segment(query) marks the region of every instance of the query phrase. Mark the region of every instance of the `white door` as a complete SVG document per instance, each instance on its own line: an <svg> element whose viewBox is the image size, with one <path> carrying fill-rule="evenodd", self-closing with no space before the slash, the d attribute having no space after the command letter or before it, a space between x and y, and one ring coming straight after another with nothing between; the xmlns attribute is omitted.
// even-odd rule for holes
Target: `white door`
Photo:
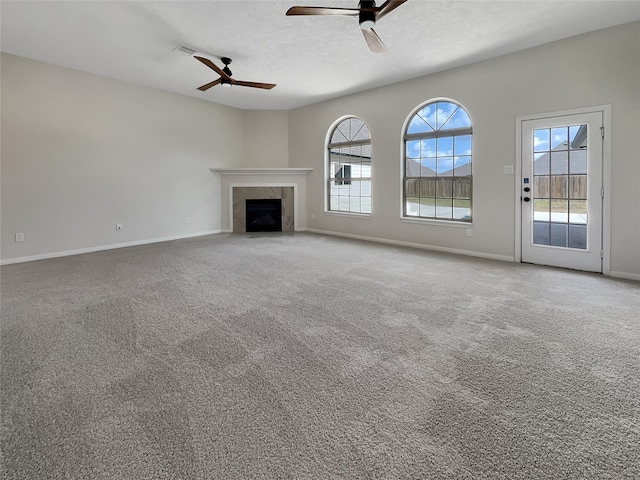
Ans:
<svg viewBox="0 0 640 480"><path fill-rule="evenodd" d="M526 120L522 122L521 214L522 224L522 262L555 266L588 271L602 272L602 220L603 177L602 158L603 112L595 112Z"/></svg>

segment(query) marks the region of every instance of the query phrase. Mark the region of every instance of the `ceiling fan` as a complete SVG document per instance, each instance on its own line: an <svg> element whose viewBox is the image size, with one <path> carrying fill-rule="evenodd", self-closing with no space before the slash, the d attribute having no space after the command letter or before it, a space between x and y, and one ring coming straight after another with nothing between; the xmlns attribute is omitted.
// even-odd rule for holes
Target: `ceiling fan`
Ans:
<svg viewBox="0 0 640 480"><path fill-rule="evenodd" d="M204 57L194 55L195 58L216 72L220 77L220 78L197 88L198 90L205 91L216 85L228 86L229 87L233 85L265 89L269 90L276 86L275 84L242 81L233 79L232 77L232 73L228 66L233 61L227 57L221 57L220 59L225 66L221 69L210 60Z"/></svg>
<svg viewBox="0 0 640 480"><path fill-rule="evenodd" d="M312 7L300 6L292 6L286 13L287 16L307 15L334 15L359 16L359 24L365 40L371 52L376 53L380 53L385 51L386 47L380 38L373 29L376 21L383 17L407 1L408 0L388 0L379 7L376 6L376 2L371 0L361 0L357 8Z"/></svg>

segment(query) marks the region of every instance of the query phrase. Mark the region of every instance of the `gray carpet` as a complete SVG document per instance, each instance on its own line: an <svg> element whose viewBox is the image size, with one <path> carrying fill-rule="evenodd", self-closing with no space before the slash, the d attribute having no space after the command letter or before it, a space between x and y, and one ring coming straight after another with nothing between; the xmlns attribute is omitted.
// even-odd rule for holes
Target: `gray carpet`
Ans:
<svg viewBox="0 0 640 480"><path fill-rule="evenodd" d="M2 470L4 479L639 479L640 470L640 284L590 274L393 247L311 234L262 234L243 236L221 234L205 237L1 267L2 363Z"/></svg>

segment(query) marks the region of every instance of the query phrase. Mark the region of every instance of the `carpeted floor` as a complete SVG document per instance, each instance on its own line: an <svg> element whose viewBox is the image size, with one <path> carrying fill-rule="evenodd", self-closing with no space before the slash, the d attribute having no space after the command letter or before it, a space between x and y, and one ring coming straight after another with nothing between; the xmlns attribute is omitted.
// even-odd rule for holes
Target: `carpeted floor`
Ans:
<svg viewBox="0 0 640 480"><path fill-rule="evenodd" d="M2 424L2 479L551 479L640 479L640 284L584 273L413 250L311 234L261 234L243 236L225 234L7 266L1 268Z"/></svg>

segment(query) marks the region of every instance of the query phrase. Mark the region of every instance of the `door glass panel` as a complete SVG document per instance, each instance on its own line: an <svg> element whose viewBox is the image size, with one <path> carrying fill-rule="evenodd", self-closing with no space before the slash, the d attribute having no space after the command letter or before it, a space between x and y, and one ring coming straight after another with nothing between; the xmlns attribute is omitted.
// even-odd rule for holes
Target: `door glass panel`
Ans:
<svg viewBox="0 0 640 480"><path fill-rule="evenodd" d="M533 221L533 243L539 245L550 245L550 222L543 222Z"/></svg>
<svg viewBox="0 0 640 480"><path fill-rule="evenodd" d="M582 149L586 150L587 146L587 127L586 123L581 125L575 125L569 127L570 142L569 146L571 150L577 150Z"/></svg>
<svg viewBox="0 0 640 480"><path fill-rule="evenodd" d="M587 202L584 200L570 200L570 224L587 224Z"/></svg>
<svg viewBox="0 0 640 480"><path fill-rule="evenodd" d="M569 225L569 240L568 244L569 248L582 249L587 249L587 225Z"/></svg>
<svg viewBox="0 0 640 480"><path fill-rule="evenodd" d="M552 128L551 131L551 150L568 150L568 127Z"/></svg>
<svg viewBox="0 0 640 480"><path fill-rule="evenodd" d="M568 245L567 239L568 225L566 224L550 223L550 245L554 246L565 247Z"/></svg>
<svg viewBox="0 0 640 480"><path fill-rule="evenodd" d="M545 152L549 150L549 136L550 132L549 129L538 129L534 131L534 143L533 141L534 148L534 152Z"/></svg>
<svg viewBox="0 0 640 480"><path fill-rule="evenodd" d="M587 175L570 175L570 198L575 199L587 199Z"/></svg>
<svg viewBox="0 0 640 480"><path fill-rule="evenodd" d="M548 222L550 218L549 214L550 210L550 201L547 199L534 199L534 221L541 221Z"/></svg>
<svg viewBox="0 0 640 480"><path fill-rule="evenodd" d="M553 199L551 202L551 222L557 222L568 223L568 201L564 200Z"/></svg>
<svg viewBox="0 0 640 480"><path fill-rule="evenodd" d="M551 152L551 174L564 174L568 173L568 151L563 151L561 152Z"/></svg>
<svg viewBox="0 0 640 480"><path fill-rule="evenodd" d="M542 175L549 174L550 169L549 164L550 166L550 157L549 153L534 153L534 175Z"/></svg>
<svg viewBox="0 0 640 480"><path fill-rule="evenodd" d="M587 249L587 213L588 203L587 152L586 147L587 125L574 125L572 126L533 130L533 137L533 237L533 244L567 248Z"/></svg>
<svg viewBox="0 0 640 480"><path fill-rule="evenodd" d="M534 177L534 198L549 198L550 196L549 181L549 177L540 175Z"/></svg>
<svg viewBox="0 0 640 480"><path fill-rule="evenodd" d="M560 199L567 198L567 176L563 175L558 176L551 176L551 198L556 198Z"/></svg>
<svg viewBox="0 0 640 480"><path fill-rule="evenodd" d="M574 174L587 174L587 154L586 150L574 150L569 152L569 173Z"/></svg>

